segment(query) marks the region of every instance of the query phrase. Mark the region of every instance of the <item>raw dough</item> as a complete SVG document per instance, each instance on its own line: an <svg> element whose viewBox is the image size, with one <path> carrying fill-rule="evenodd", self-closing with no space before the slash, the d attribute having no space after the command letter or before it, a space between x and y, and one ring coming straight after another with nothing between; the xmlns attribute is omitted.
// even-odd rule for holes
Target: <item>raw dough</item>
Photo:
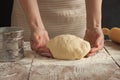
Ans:
<svg viewBox="0 0 120 80"><path fill-rule="evenodd" d="M69 59L67 60L73 59L71 60L76 59L80 59L84 57L89 51L90 50L90 46L89 42L88 42L84 40L79 37L73 35L67 34L63 34L65 35L61 35L57 36L49 41L47 45L47 46L50 50L54 58L59 59Z"/></svg>

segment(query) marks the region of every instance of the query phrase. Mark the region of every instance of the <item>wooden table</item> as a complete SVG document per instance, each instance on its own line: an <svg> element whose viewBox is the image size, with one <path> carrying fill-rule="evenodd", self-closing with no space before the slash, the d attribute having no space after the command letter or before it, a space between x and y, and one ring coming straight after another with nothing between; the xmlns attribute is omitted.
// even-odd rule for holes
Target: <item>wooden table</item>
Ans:
<svg viewBox="0 0 120 80"><path fill-rule="evenodd" d="M106 40L104 49L100 51L95 55L88 58L84 58L80 60L74 60L70 61L50 59L51 58L42 57L36 54L32 51L31 50L28 42L25 43L25 57L22 59L16 62L8 62L0 63L0 80L120 80L120 43L119 45L114 43L110 41L107 41Z"/></svg>

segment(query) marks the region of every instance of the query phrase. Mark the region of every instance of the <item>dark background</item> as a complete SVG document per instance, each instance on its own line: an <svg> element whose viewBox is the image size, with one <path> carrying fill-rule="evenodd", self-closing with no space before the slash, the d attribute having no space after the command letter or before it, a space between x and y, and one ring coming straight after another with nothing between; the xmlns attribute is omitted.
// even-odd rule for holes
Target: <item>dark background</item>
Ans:
<svg viewBox="0 0 120 80"><path fill-rule="evenodd" d="M103 0L103 4L102 7L103 5L102 10L102 27L106 27L110 28L115 27L120 27L120 0ZM13 0L0 0L0 26L10 26L11 19L11 15L13 4Z"/></svg>
<svg viewBox="0 0 120 80"><path fill-rule="evenodd" d="M102 27L106 27L110 28L115 27L119 27L120 29L120 0L103 0L102 13Z"/></svg>
<svg viewBox="0 0 120 80"><path fill-rule="evenodd" d="M11 15L13 3L13 0L0 0L0 27L6 26L10 26L11 20Z"/></svg>

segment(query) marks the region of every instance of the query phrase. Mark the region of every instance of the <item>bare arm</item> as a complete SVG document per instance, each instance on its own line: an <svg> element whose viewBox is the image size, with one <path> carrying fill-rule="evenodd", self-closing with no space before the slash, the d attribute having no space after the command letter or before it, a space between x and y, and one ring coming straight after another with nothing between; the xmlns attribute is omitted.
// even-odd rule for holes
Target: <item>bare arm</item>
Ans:
<svg viewBox="0 0 120 80"><path fill-rule="evenodd" d="M86 0L86 5L87 19L87 29L89 29L97 27L101 27L101 19L102 13L101 15L102 4L102 0Z"/></svg>
<svg viewBox="0 0 120 80"><path fill-rule="evenodd" d="M37 51L35 52L39 53L44 56L50 56L48 57L52 56L49 51L46 47L46 45L49 40L48 32L46 31L41 18L38 5L37 0L19 0L22 7L24 11L27 18L28 22L30 26L31 32L31 36L30 41L32 50Z"/></svg>
<svg viewBox="0 0 120 80"><path fill-rule="evenodd" d="M30 26L31 30L37 29L37 28L41 29L45 29L44 28L41 18L38 6L37 0L19 0L22 7L24 11Z"/></svg>
<svg viewBox="0 0 120 80"><path fill-rule="evenodd" d="M90 42L91 48L91 49L87 56L93 55L95 52L103 48L104 44L104 37L101 27L101 19L102 13L101 15L102 4L102 0L86 0L86 7L87 19L86 17L87 21L87 27L84 39Z"/></svg>

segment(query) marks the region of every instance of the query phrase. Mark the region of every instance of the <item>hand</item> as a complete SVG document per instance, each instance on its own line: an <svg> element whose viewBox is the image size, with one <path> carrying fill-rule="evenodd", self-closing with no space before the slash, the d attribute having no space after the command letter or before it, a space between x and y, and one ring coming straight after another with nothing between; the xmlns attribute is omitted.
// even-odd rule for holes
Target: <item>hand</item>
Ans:
<svg viewBox="0 0 120 80"><path fill-rule="evenodd" d="M48 33L46 30L42 30L38 29L36 30L32 30L31 35L30 44L31 42L31 49L37 52L38 53L39 53L44 56L51 57L52 56L48 48L46 48L46 45L49 40Z"/></svg>
<svg viewBox="0 0 120 80"><path fill-rule="evenodd" d="M102 49L104 45L104 36L101 28L95 28L91 29L87 29L85 35L84 39L88 41L89 42L91 46L91 51L90 49L89 53L85 56L88 57L92 55L96 52Z"/></svg>

